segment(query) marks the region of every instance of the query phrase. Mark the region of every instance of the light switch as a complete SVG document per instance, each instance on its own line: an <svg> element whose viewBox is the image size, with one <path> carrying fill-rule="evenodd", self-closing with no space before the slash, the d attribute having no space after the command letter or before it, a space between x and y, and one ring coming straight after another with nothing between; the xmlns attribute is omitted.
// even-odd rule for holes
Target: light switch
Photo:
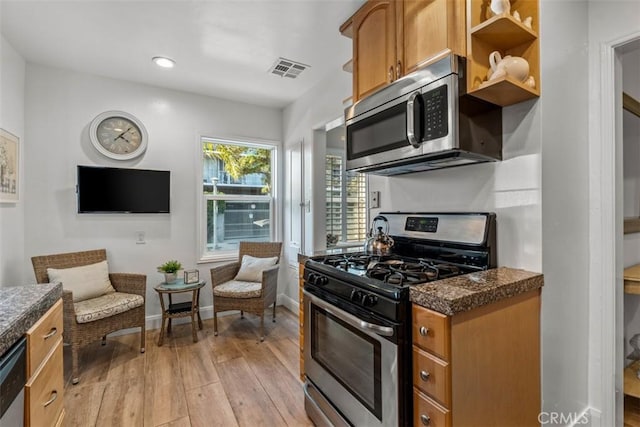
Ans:
<svg viewBox="0 0 640 427"><path fill-rule="evenodd" d="M369 194L369 208L379 208L380 206L380 192L378 191L371 191Z"/></svg>
<svg viewBox="0 0 640 427"><path fill-rule="evenodd" d="M136 234L136 244L146 244L145 236L145 232L143 231L137 231Z"/></svg>

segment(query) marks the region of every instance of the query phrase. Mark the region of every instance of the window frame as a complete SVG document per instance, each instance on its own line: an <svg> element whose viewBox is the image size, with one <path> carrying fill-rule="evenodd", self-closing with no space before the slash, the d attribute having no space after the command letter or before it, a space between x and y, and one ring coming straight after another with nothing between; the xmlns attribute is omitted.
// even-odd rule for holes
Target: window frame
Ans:
<svg viewBox="0 0 640 427"><path fill-rule="evenodd" d="M212 200L218 200L248 202L254 201L262 203L269 200L270 230L270 241L277 241L280 234L278 201L279 167L279 149L281 145L278 141L246 137L214 137L202 134L198 138L196 154L198 167L196 190L197 208L197 230L196 247L198 263L206 263L237 260L239 250L222 250L210 252L206 250L207 240L206 236L207 230L207 201ZM222 195L204 194L203 187L203 177L204 161L202 145L207 142L258 148L268 148L272 150L271 161L271 195Z"/></svg>
<svg viewBox="0 0 640 427"><path fill-rule="evenodd" d="M341 203L342 207L341 211L342 219L342 230L341 234L344 237L348 236L347 211L347 185L348 185L346 165L346 151L344 150L333 148L327 148L325 152L324 160L323 164L325 173L325 193L326 191L326 171L327 157L332 156L341 157ZM368 200L369 176L364 173L364 183L365 187L364 191L365 203L365 224L364 232L365 236L364 240L354 241L341 240L337 242L335 247L354 247L361 246L366 240L369 212ZM325 222L325 234L328 232ZM326 249L331 249L328 245Z"/></svg>

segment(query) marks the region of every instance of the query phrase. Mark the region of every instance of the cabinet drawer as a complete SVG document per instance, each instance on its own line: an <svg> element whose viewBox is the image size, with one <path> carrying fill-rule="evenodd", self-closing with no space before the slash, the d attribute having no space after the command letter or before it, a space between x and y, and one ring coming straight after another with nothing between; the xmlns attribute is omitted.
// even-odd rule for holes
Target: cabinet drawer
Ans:
<svg viewBox="0 0 640 427"><path fill-rule="evenodd" d="M25 426L55 426L63 410L64 392L63 367L63 358L62 339L58 337L55 348L50 352L40 368L36 373L27 383L25 387Z"/></svg>
<svg viewBox="0 0 640 427"><path fill-rule="evenodd" d="M413 343L421 348L434 354L445 361L449 361L450 343L450 326L449 317L440 313L413 304L412 313L412 331Z"/></svg>
<svg viewBox="0 0 640 427"><path fill-rule="evenodd" d="M451 376L449 364L415 347L413 348L413 385L445 407L450 408L451 394Z"/></svg>
<svg viewBox="0 0 640 427"><path fill-rule="evenodd" d="M414 406L413 423L414 427L451 427L451 412L448 410L442 407L414 388L413 402Z"/></svg>
<svg viewBox="0 0 640 427"><path fill-rule="evenodd" d="M63 307L62 300L58 300L27 332L27 346L28 350L27 357L27 369L28 377L32 376L38 368L46 356L54 346L62 335L63 329Z"/></svg>

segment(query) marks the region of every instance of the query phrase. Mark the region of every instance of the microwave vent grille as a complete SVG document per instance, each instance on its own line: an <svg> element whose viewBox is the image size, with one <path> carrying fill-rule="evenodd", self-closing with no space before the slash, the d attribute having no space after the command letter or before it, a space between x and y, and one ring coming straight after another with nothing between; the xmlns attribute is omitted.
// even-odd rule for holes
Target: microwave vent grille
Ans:
<svg viewBox="0 0 640 427"><path fill-rule="evenodd" d="M269 74L270 73L277 75L281 77L293 78L297 78L303 71L311 66L294 61L280 57L275 62L269 70Z"/></svg>

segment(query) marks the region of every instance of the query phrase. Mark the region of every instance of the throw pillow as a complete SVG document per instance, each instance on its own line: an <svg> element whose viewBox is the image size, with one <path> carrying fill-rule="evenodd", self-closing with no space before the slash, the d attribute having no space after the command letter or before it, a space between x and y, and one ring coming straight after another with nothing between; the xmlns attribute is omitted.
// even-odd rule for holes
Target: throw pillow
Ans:
<svg viewBox="0 0 640 427"><path fill-rule="evenodd" d="M62 283L63 289L68 290L73 292L73 301L77 302L101 296L115 291L109 279L107 260L101 262L84 266L62 269L47 268L47 272L50 282L58 282Z"/></svg>
<svg viewBox="0 0 640 427"><path fill-rule="evenodd" d="M262 282L262 271L274 265L277 263L278 257L258 258L247 255L243 255L241 263L240 269L234 280L240 281L257 282Z"/></svg>

